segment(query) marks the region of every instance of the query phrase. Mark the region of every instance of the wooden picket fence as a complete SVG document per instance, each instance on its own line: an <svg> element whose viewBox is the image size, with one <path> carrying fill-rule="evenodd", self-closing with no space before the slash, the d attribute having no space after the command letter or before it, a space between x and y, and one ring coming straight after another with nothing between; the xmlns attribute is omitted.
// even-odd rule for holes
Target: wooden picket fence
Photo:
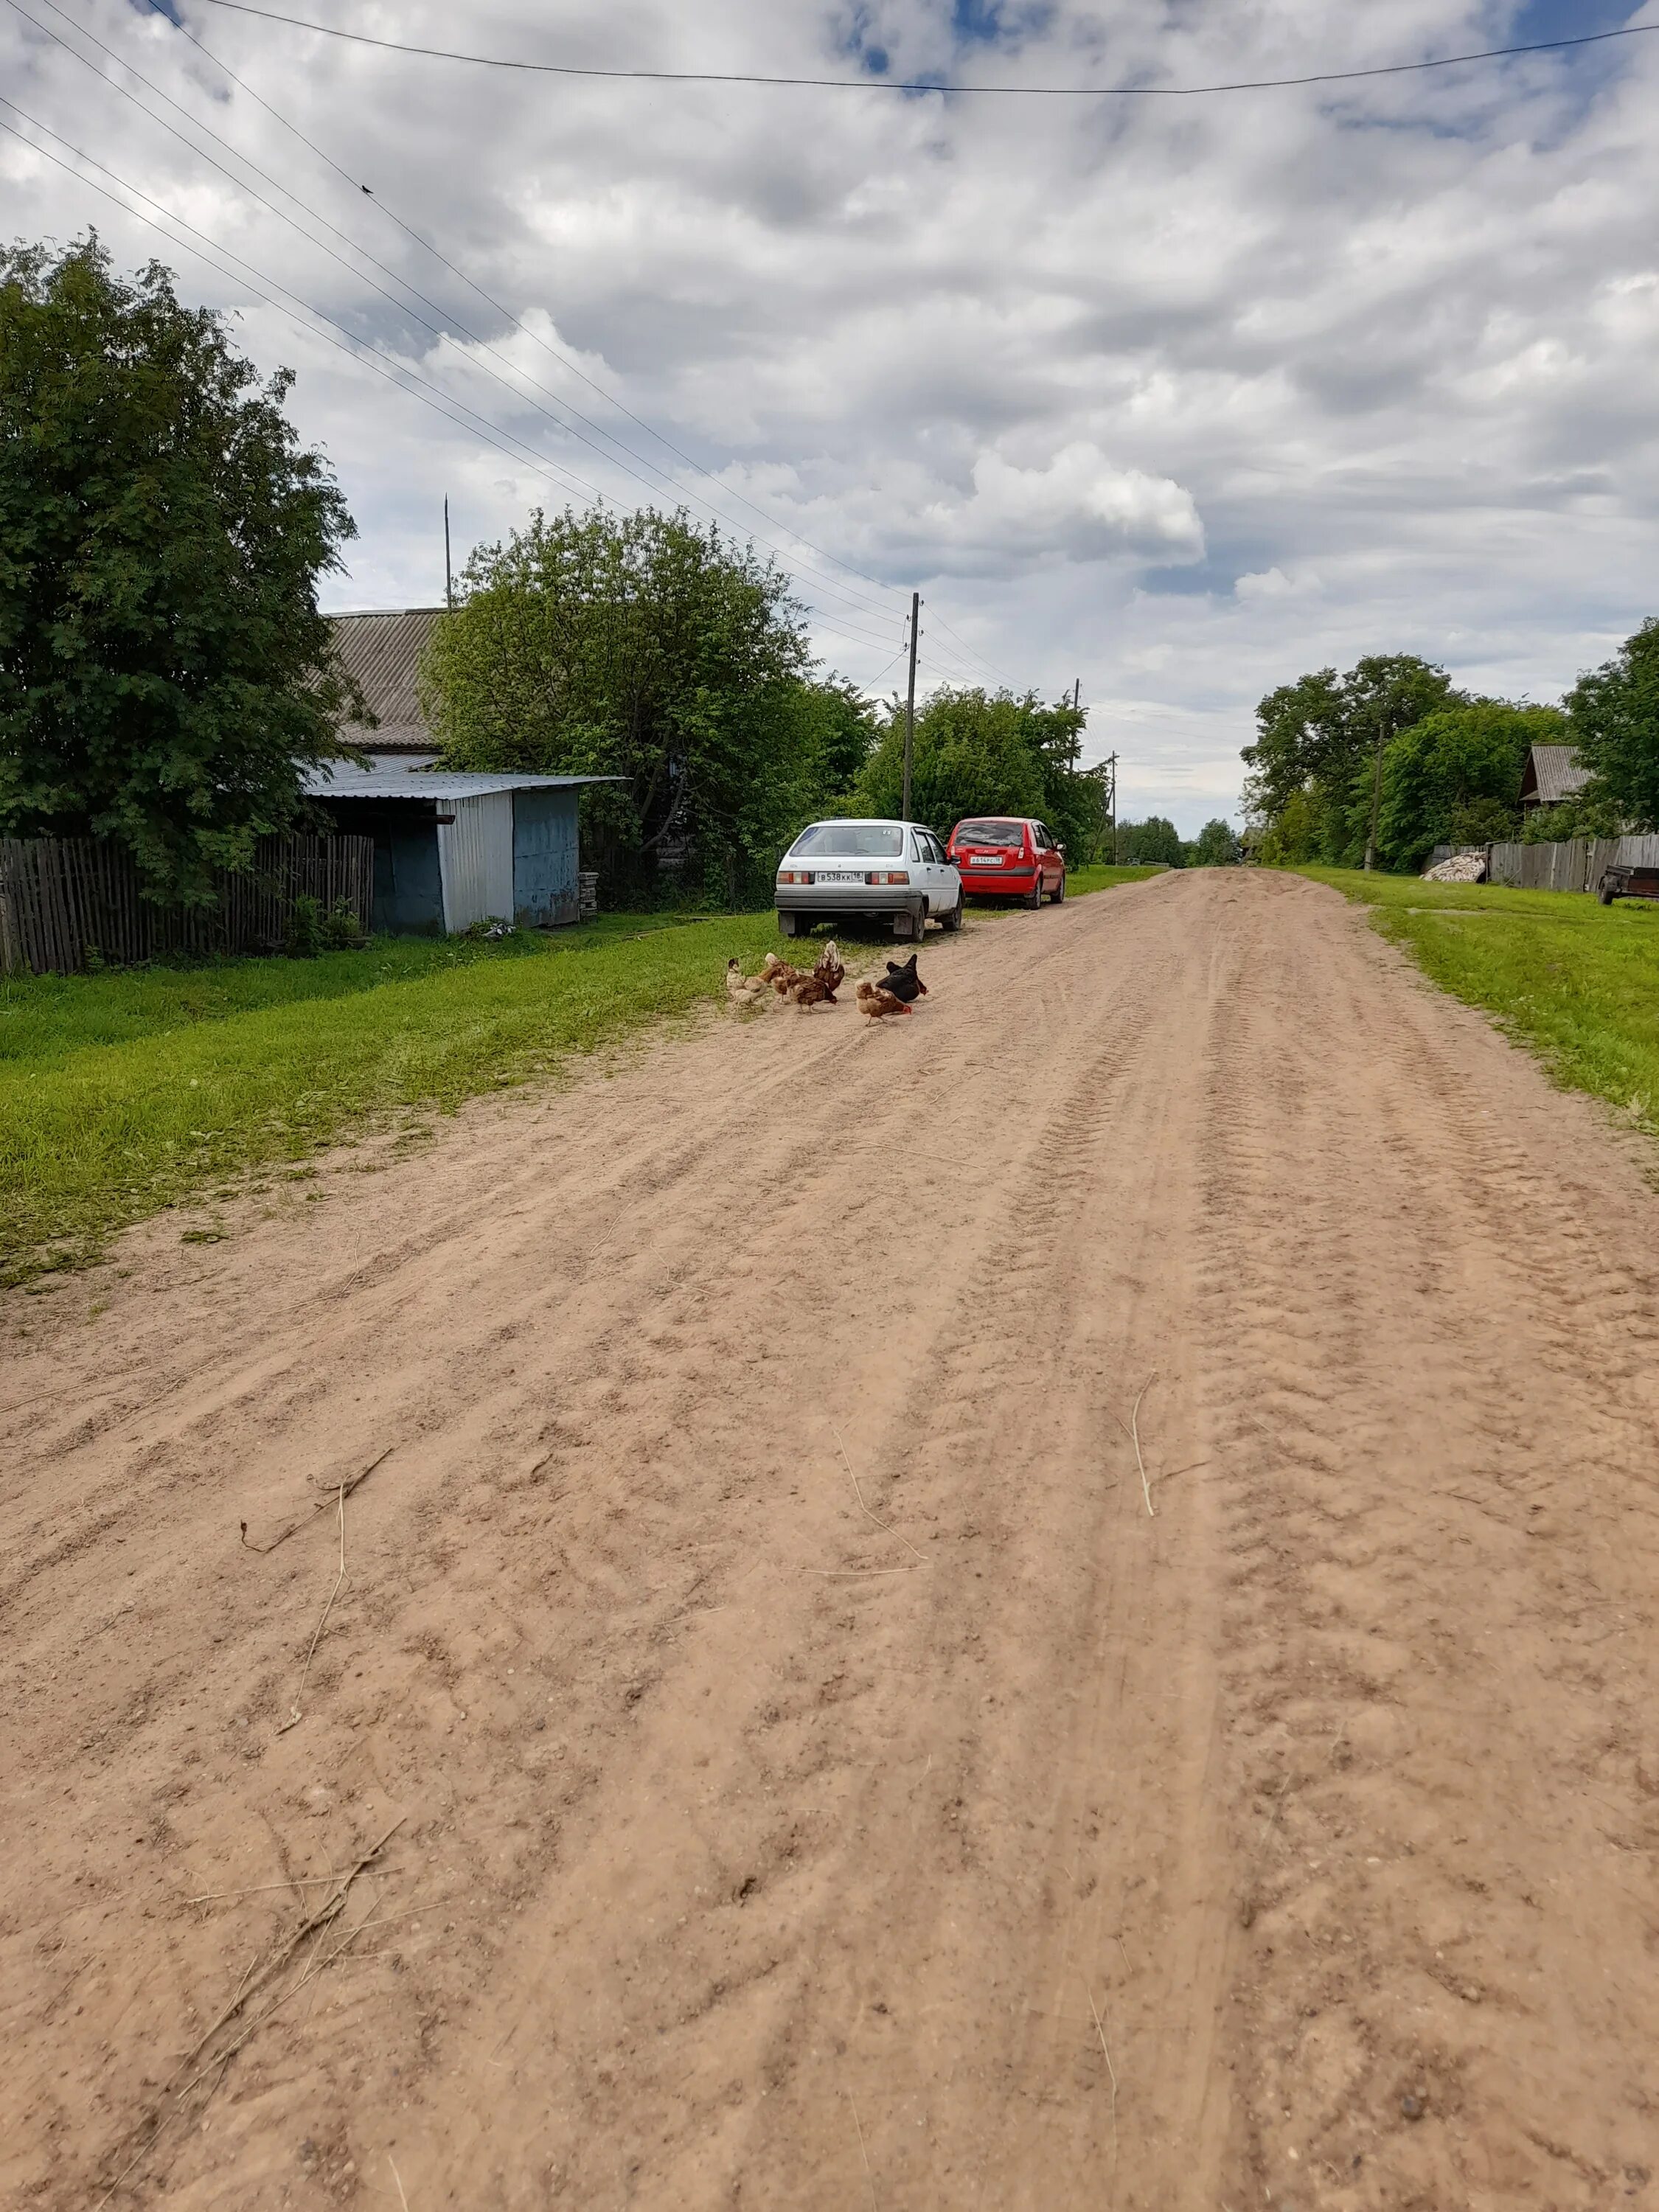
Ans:
<svg viewBox="0 0 1659 2212"><path fill-rule="evenodd" d="M125 849L112 839L0 839L0 971L72 975L101 963L123 966L173 954L244 955L279 951L289 937L299 897L314 898L325 914L343 899L365 932L371 922L374 851L371 838L343 836L274 837L260 840L251 870L215 872L216 903L195 908L159 906L142 896L136 869Z"/></svg>
<svg viewBox="0 0 1659 2212"><path fill-rule="evenodd" d="M1516 842L1495 843L1487 848L1487 881L1509 887L1579 892L1594 891L1605 868L1617 864L1659 867L1659 836L1644 835L1607 839L1584 838L1529 843Z"/></svg>

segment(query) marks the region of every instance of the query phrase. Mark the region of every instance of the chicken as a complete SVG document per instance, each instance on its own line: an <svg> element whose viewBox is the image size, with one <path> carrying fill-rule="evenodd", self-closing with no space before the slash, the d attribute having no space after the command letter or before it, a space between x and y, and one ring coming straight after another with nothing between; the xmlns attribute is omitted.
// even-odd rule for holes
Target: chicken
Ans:
<svg viewBox="0 0 1659 2212"><path fill-rule="evenodd" d="M833 994L823 980L816 973L798 978L789 985L787 994L799 1007L805 1009L821 1003L835 1004Z"/></svg>
<svg viewBox="0 0 1659 2212"><path fill-rule="evenodd" d="M914 951L903 964L887 962L887 971L882 987L908 1004L927 994L927 988L917 973L917 956Z"/></svg>
<svg viewBox="0 0 1659 2212"><path fill-rule="evenodd" d="M829 940L824 946L813 972L814 979L823 987L824 996L830 1004L836 1003L835 994L845 978L845 969L839 959L837 947L834 940Z"/></svg>
<svg viewBox="0 0 1659 2212"><path fill-rule="evenodd" d="M882 987L860 979L856 987L855 996L860 1011L872 1020L893 1015L911 1015L913 1008Z"/></svg>
<svg viewBox="0 0 1659 2212"><path fill-rule="evenodd" d="M764 973L753 977L745 976L737 958L728 959L726 973L726 987L729 999L737 1006L753 1004L765 990L768 980Z"/></svg>

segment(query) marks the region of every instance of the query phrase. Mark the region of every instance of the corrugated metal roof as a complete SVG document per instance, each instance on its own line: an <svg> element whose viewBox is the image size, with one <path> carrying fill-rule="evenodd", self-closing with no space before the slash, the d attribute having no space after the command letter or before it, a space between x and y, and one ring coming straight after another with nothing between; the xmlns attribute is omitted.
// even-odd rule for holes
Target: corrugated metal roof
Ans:
<svg viewBox="0 0 1659 2212"><path fill-rule="evenodd" d="M1521 796L1522 804L1531 801L1541 805L1555 804L1583 789L1589 780L1589 772L1579 767L1575 749L1570 745L1534 744L1531 748L1522 780Z"/></svg>
<svg viewBox="0 0 1659 2212"><path fill-rule="evenodd" d="M313 797L424 799L459 799L520 789L576 788L626 779L589 775L548 775L412 770L401 765L362 769L344 763L319 764L306 770L301 780L307 794Z"/></svg>
<svg viewBox="0 0 1659 2212"><path fill-rule="evenodd" d="M356 680L380 726L371 730L356 721L341 725L348 741L369 743L382 750L406 747L431 750L435 743L421 708L416 680L420 659L441 607L341 614L331 619L341 666Z"/></svg>

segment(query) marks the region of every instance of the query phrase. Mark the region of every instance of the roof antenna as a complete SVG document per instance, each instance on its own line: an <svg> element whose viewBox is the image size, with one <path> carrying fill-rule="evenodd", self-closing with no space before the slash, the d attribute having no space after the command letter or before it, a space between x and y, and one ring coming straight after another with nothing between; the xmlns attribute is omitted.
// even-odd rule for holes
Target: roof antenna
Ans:
<svg viewBox="0 0 1659 2212"><path fill-rule="evenodd" d="M447 608L453 611L454 603L453 599L449 515L449 503L447 495L443 503L446 581L446 604Z"/></svg>

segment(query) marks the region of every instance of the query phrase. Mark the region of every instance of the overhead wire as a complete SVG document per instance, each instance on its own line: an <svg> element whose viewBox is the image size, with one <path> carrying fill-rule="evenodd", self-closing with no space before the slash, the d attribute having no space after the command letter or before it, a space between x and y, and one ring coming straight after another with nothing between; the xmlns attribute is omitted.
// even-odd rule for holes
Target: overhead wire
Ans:
<svg viewBox="0 0 1659 2212"><path fill-rule="evenodd" d="M894 587L837 556L728 485L580 368L580 364L525 323L416 228L407 222L377 191L362 181L259 93L185 24L168 15L161 0L144 0L145 3L200 51L227 77L424 251L526 337L688 466L719 485L727 496L772 526L786 530L796 542L845 572L886 592ZM55 0L46 0L58 14Z"/></svg>
<svg viewBox="0 0 1659 2212"><path fill-rule="evenodd" d="M1076 99L1188 98L1309 87L1419 74L1484 62L1573 50L1659 31L1659 23L1628 24L1615 28L1418 60L1279 77L1248 79L1188 85L1116 84L1104 86L952 82L933 77L903 80L874 73L835 77L763 73L607 67L478 54L382 38L252 4L250 0L205 0L206 5L343 41L411 56L501 70L602 81L817 88L906 94Z"/></svg>
<svg viewBox="0 0 1659 2212"><path fill-rule="evenodd" d="M21 4L21 0L8 0L15 11L26 21L86 68L111 88L127 100L161 127L178 137L202 159L206 161L238 190L244 192L280 221L285 222L302 237L341 265L357 281L365 282L398 310L428 331L441 343L446 342L456 347L457 342L453 333L416 313L404 301L397 298L373 278L364 276L362 272L354 268L322 240L314 238L283 210L276 205L242 179L238 177L204 149L194 144L164 118L154 113L125 87L106 76L87 56L81 53L47 26L41 23ZM414 298L432 309L436 315L444 316L447 312L438 302L432 301L364 248L327 217L312 207L288 187L283 185L207 125L182 107L168 95L153 84L122 57L78 24L74 24L77 32L132 76L149 91L191 123L193 127L223 148L225 151L302 210L310 217L331 231L363 259L371 263ZM472 344L489 354L492 359L501 362L514 374L542 392L557 406L564 408L602 437L618 447L619 450L641 463L641 466L651 471L672 493L679 497L687 496L684 487L679 485L659 467L619 441L563 398L520 368L456 319L449 318L455 321L463 336ZM494 372L483 368L482 373L501 386L518 404L527 404L542 415L563 434L573 437L612 466L620 468L623 473L631 477L648 491L658 494L658 488L639 474L638 471L629 467L626 462L618 460L616 456L594 443L593 440L584 436L581 432L556 416L509 384ZM837 613L842 623L849 623L872 613L881 615L889 611L877 603L866 601L862 594L853 593L832 580L813 576L809 570L805 570L793 580L808 584L809 589L843 600L852 611L850 615ZM690 494L690 497L728 526L742 533L744 528L730 516L724 514L708 500L696 494ZM791 559L785 549L767 539L762 538L758 541L781 558L792 572L803 568L803 564ZM64 11L55 5L55 0L46 0L46 4L52 7L54 13L63 15ZM748 535L753 538L757 534L749 531ZM73 22L73 19L65 16L64 20ZM473 364L481 368L483 364Z"/></svg>

